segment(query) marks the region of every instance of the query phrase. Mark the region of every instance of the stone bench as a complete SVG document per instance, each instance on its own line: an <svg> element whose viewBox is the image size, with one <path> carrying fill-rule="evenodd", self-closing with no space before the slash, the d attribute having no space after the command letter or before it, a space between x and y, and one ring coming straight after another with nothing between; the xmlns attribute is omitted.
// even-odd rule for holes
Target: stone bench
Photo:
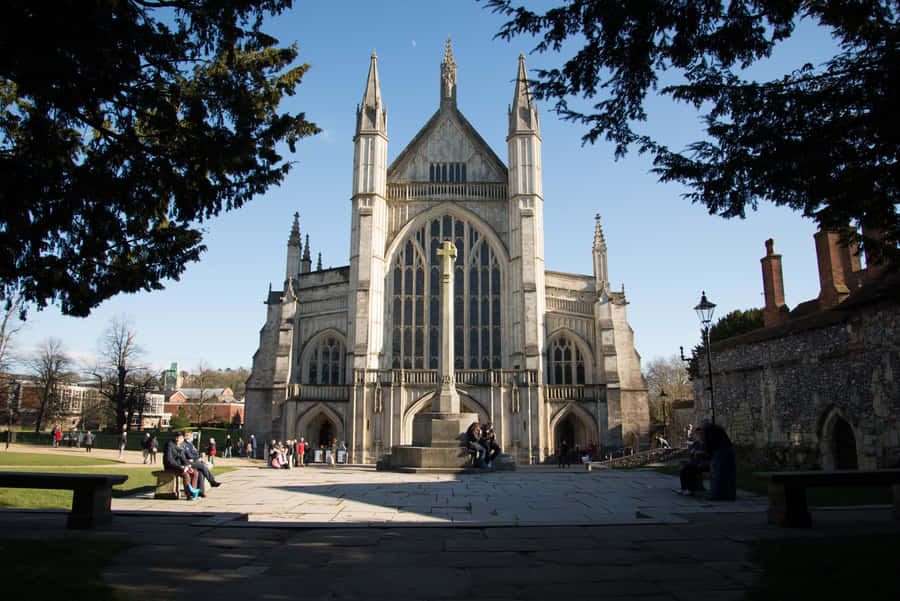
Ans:
<svg viewBox="0 0 900 601"><path fill-rule="evenodd" d="M156 477L157 481L156 488L154 494L154 499L178 499L181 485L181 477L176 474L162 470L158 471L153 471L152 475Z"/></svg>
<svg viewBox="0 0 900 601"><path fill-rule="evenodd" d="M90 528L110 522L112 518L111 507L112 489L114 485L123 483L128 479L128 475L48 473L14 472L0 472L0 488L21 488L44 489L73 490L72 509L68 517L67 528Z"/></svg>
<svg viewBox="0 0 900 601"><path fill-rule="evenodd" d="M754 477L768 481L769 500L768 517L769 523L790 527L810 527L812 523L806 497L806 489L812 487L842 487L891 486L893 495L893 519L900 519L900 469L886 469L882 470L843 470L821 471L767 472L754 472Z"/></svg>

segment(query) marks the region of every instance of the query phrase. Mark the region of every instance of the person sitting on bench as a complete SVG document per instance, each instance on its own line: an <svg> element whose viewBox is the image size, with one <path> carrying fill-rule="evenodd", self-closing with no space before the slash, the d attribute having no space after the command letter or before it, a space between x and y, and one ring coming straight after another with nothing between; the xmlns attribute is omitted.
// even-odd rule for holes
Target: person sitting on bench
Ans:
<svg viewBox="0 0 900 601"><path fill-rule="evenodd" d="M184 438L184 432L177 432L174 439L168 441L164 447L163 460L164 470L175 475L183 479L184 489L187 499L192 500L196 499L200 491L197 487L198 473L192 468L183 448Z"/></svg>
<svg viewBox="0 0 900 601"><path fill-rule="evenodd" d="M202 460L200 453L192 443L187 434L186 434L182 445L186 456L190 463L191 468L198 472L199 476L199 496L206 497L205 485L207 480L212 487L218 487L221 483L217 482L215 478L212 474L208 463Z"/></svg>
<svg viewBox="0 0 900 601"><path fill-rule="evenodd" d="M680 490L676 490L677 494L688 496L693 495L695 491L702 489L702 473L710 470L709 462L709 458L705 451L705 445L699 440L695 440L689 448L689 460L681 465L680 478L681 486Z"/></svg>

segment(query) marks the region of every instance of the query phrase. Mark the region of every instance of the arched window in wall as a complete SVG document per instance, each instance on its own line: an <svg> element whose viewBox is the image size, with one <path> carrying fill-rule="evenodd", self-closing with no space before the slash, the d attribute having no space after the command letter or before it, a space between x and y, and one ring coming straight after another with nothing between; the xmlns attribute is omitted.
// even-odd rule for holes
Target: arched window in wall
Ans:
<svg viewBox="0 0 900 601"><path fill-rule="evenodd" d="M575 384L581 385L585 384L585 368L583 355L577 346L569 339L564 336L560 336L551 344L549 359L550 366L549 373L550 384L554 385Z"/></svg>
<svg viewBox="0 0 900 601"><path fill-rule="evenodd" d="M454 266L454 363L456 369L499 369L501 365L501 274L499 261L484 236L468 222L448 214L429 221L412 233L395 256L392 265L391 366L396 369L438 369L440 347L440 258L436 252L444 240L451 240L458 250Z"/></svg>
<svg viewBox="0 0 900 601"><path fill-rule="evenodd" d="M344 344L336 336L325 336L316 343L308 358L305 384L338 385L345 383L345 365L344 357L345 353Z"/></svg>

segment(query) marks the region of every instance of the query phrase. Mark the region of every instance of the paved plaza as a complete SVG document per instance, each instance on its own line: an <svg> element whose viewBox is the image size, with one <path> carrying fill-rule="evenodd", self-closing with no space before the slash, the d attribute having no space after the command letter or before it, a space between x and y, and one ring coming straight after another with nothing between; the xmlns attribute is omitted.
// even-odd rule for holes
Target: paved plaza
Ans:
<svg viewBox="0 0 900 601"><path fill-rule="evenodd" d="M152 499L152 492L113 500L114 522L109 526L85 532L65 529L66 512L0 511L0 539L78 539L128 541L132 546L104 571L105 580L140 601L169 600L182 597L235 601L305 599L425 600L430 599L560 599L568 597L614 600L739 600L760 576L760 568L752 559L753 544L762 539L900 533L900 522L890 520L890 507L814 511L812 530L783 529L766 524L764 499L741 492L736 503L717 503L674 495L677 479L651 470L558 470L552 467L525 467L515 472L455 475L384 473L367 466L311 467L277 471L261 468L262 461L230 460L240 468L220 476L223 485L196 502ZM140 457L127 455L126 464L140 463Z"/></svg>

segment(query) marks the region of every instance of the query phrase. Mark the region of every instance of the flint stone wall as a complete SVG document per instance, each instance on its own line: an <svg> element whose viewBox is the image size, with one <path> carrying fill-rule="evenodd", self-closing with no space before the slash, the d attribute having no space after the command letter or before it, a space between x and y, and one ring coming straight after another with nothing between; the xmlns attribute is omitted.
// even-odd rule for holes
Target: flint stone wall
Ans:
<svg viewBox="0 0 900 601"><path fill-rule="evenodd" d="M859 467L863 469L893 467L900 458L900 307L883 302L875 305L825 311L800 320L752 332L712 346L714 386L717 422L725 427L740 453L752 463L791 467L834 469L836 460L835 423L843 418L853 430ZM703 373L694 383L697 412L694 424L708 416L709 395L705 362L701 362Z"/></svg>

